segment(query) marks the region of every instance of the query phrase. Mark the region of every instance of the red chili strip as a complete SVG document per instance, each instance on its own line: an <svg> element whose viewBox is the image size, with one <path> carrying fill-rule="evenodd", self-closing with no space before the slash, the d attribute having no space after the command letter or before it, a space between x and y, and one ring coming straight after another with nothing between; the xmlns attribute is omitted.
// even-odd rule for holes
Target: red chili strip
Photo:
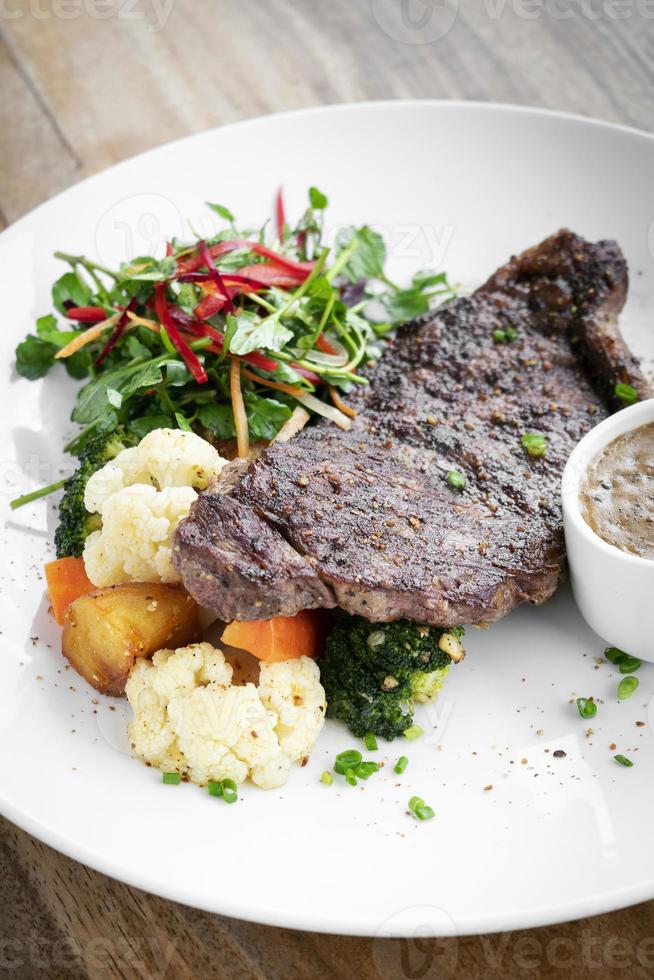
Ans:
<svg viewBox="0 0 654 980"><path fill-rule="evenodd" d="M338 354L338 352L329 342L324 336L325 335L320 334L316 341L316 347L322 352L327 354L334 355Z"/></svg>
<svg viewBox="0 0 654 980"><path fill-rule="evenodd" d="M71 307L67 309L66 314L67 318L82 323L94 323L101 322L107 318L107 313L101 308L89 306L83 307Z"/></svg>
<svg viewBox="0 0 654 980"><path fill-rule="evenodd" d="M234 313L234 307L228 290L222 278L215 265L205 241L200 241L199 247L203 262L206 266L209 273L210 280L213 281L224 298L224 306L228 313Z"/></svg>
<svg viewBox="0 0 654 980"><path fill-rule="evenodd" d="M95 367L99 367L114 347L122 335L129 322L129 313L134 311L137 305L137 299L134 297L121 315L114 327L105 345L95 363Z"/></svg>
<svg viewBox="0 0 654 980"><path fill-rule="evenodd" d="M303 276L302 279L306 278L311 272L315 264L314 262L298 262L288 258L260 243L241 239L222 241L208 248L208 252L214 260L237 249L244 249L266 257L277 266ZM204 263L202 254L198 251L178 261L177 278L196 271L201 268Z"/></svg>
<svg viewBox="0 0 654 980"><path fill-rule="evenodd" d="M160 321L165 328L173 344L177 349L189 370L197 382L201 384L207 382L208 378L205 370L196 355L191 349L181 335L170 312L165 296L166 284L161 282L155 286L155 310Z"/></svg>

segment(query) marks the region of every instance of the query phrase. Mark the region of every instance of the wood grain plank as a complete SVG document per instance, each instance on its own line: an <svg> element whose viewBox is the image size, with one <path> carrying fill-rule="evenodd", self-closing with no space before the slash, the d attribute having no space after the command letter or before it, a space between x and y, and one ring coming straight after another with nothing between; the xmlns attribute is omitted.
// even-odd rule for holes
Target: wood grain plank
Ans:
<svg viewBox="0 0 654 980"><path fill-rule="evenodd" d="M64 188L79 178L79 163L64 138L47 104L32 84L10 37L0 23L0 131L4 134L0 156L0 223L4 226L51 195Z"/></svg>

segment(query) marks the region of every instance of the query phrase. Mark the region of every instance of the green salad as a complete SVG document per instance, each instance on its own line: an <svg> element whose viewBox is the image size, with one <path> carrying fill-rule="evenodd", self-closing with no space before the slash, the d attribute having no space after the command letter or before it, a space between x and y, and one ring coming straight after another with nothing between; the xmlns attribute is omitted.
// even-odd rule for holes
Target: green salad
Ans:
<svg viewBox="0 0 654 980"><path fill-rule="evenodd" d="M287 221L281 192L277 195L275 220L258 229L240 228L233 214L220 204L208 204L223 226L211 238L168 242L164 257L139 256L113 270L85 256L55 253L69 268L52 286L54 312L38 318L35 331L16 347L16 371L27 379L39 379L60 363L81 385L71 417L81 429L65 450L78 457L92 439L118 432L138 438L159 427L191 429L214 441L235 440L239 456L248 456L252 442L274 439L286 423L301 426L312 414L320 415L347 429L355 412L348 404L348 394L367 383L363 368L378 359L388 336L396 326L455 295L444 272L420 272L402 289L385 275L385 247L382 237L369 226L342 228L332 249L324 246L325 195L312 186L306 210L294 226ZM16 506L58 488L57 484L14 501Z"/></svg>

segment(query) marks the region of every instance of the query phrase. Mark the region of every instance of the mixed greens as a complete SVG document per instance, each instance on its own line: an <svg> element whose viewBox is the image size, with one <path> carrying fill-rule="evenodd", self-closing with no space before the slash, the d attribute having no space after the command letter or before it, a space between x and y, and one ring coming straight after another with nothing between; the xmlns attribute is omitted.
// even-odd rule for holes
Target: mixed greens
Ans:
<svg viewBox="0 0 654 980"><path fill-rule="evenodd" d="M378 735L388 740L404 735L410 739L421 735L421 729L412 725L415 702L428 702L434 699L440 690L455 654L458 658L464 654L460 641L464 628L445 629L423 626L403 620L384 624L371 622L361 617L344 616L327 637L325 657L321 663L321 679L327 696L328 716L343 720L356 736Z"/></svg>
<svg viewBox="0 0 654 980"><path fill-rule="evenodd" d="M213 440L237 440L239 456L247 456L251 441L273 439L299 405L307 414L318 413L346 429L356 411L346 405L349 392L368 383L360 370L380 356L386 337L397 325L454 295L444 273L418 272L408 288L399 288L384 275L385 249L382 237L368 226L342 228L331 250L324 245L326 196L312 186L307 209L293 228L288 224L280 191L276 206L276 230L238 228L232 212L218 204L208 205L226 226L206 240L168 242L165 257L139 256L112 270L84 256L55 253L70 267L51 288L55 313L39 318L34 332L17 346L17 372L29 379L42 378L59 360L75 379L83 380L71 418L82 428L66 449L78 456L92 438L120 430L138 439L159 426L192 429Z"/></svg>

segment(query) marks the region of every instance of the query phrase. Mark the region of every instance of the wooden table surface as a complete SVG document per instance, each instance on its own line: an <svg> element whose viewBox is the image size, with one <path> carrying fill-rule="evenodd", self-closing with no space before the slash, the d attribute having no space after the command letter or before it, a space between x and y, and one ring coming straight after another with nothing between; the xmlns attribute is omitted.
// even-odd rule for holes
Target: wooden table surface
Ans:
<svg viewBox="0 0 654 980"><path fill-rule="evenodd" d="M320 4L297 0L0 0L0 222L6 224L80 178L164 141L239 119L296 107L369 99L425 97L480 99L531 104L577 112L653 130L654 126L654 1L645 0L446 0L332 0ZM0 977L216 977L231 980L356 978L360 980L434 980L441 977L644 977L654 974L654 903L564 926L486 937L409 942L329 937L262 927L194 911L120 884L65 858L4 821L0 822Z"/></svg>

